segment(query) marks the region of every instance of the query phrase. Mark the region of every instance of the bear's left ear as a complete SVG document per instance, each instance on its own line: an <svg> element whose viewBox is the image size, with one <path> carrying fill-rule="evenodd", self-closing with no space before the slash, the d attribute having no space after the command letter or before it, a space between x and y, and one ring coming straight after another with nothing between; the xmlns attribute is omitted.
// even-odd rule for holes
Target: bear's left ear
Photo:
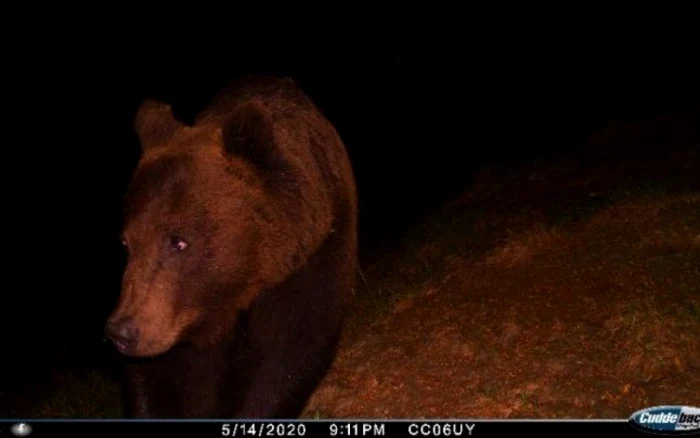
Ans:
<svg viewBox="0 0 700 438"><path fill-rule="evenodd" d="M151 146L166 143L170 138L182 125L174 116L171 106L159 101L148 99L141 104L136 113L134 121L134 127L141 141L142 148L146 149Z"/></svg>
<svg viewBox="0 0 700 438"><path fill-rule="evenodd" d="M254 100L242 104L227 118L222 127L221 136L224 150L228 155L235 156L245 159L258 169L274 171L285 169L285 161L278 148L274 139L272 118L267 109L260 103Z"/></svg>

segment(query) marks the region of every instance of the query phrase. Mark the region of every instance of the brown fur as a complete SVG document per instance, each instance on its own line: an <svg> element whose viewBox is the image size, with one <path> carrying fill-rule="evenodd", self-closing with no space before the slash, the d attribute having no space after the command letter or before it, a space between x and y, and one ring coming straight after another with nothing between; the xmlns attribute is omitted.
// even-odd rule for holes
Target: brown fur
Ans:
<svg viewBox="0 0 700 438"><path fill-rule="evenodd" d="M334 128L291 80L269 79L248 79L230 84L190 126L176 119L168 105L151 100L142 104L134 122L144 151L125 200L124 240L130 254L122 295L110 321L131 318L139 329L139 342L127 355L146 357L166 356L177 346L190 344L204 352L235 342L240 311L252 314L251 337L278 336L289 327L258 327L253 304L262 307L286 300L280 291L285 288L301 294L304 288L329 288L324 295L314 295L318 309L280 309L276 312L319 312L318 329L330 332L317 338L333 337L353 287L356 255L357 203L352 169L341 140ZM181 237L190 245L185 251L173 251L173 238ZM327 270L337 277L331 281L308 267ZM134 382L143 382L143 375L132 377ZM140 383L134 393L143 392L144 383ZM184 355L179 361L195 360Z"/></svg>

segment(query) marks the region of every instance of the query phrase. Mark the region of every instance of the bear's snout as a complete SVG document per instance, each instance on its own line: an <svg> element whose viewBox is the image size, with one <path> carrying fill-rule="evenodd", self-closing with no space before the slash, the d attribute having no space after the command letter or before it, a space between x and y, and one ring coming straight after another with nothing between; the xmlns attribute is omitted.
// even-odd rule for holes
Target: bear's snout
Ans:
<svg viewBox="0 0 700 438"><path fill-rule="evenodd" d="M121 318L115 321L109 320L106 326L105 334L113 343L119 352L123 354L127 354L135 349L139 339L139 330L132 318Z"/></svg>

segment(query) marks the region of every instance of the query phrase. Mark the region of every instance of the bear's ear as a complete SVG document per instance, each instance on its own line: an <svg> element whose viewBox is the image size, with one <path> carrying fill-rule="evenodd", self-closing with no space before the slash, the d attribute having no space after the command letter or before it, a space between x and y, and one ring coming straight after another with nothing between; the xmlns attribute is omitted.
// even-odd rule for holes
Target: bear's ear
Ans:
<svg viewBox="0 0 700 438"><path fill-rule="evenodd" d="M142 148L145 149L153 145L163 144L168 141L175 131L181 127L181 123L174 116L171 106L159 101L148 99L141 104L136 113L134 120L134 127L141 141Z"/></svg>
<svg viewBox="0 0 700 438"><path fill-rule="evenodd" d="M242 104L226 119L222 127L221 134L224 151L229 155L243 158L261 170L278 171L286 169L285 161L275 143L271 116L266 108L260 103L254 100Z"/></svg>

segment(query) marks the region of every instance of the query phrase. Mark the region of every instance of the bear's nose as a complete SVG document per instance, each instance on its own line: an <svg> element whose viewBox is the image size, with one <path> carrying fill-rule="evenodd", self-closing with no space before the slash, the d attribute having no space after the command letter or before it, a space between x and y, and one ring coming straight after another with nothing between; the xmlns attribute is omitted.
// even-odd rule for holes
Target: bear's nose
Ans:
<svg viewBox="0 0 700 438"><path fill-rule="evenodd" d="M139 335L139 331L132 318L123 318L116 321L108 321L105 331L105 336L110 339L121 353L125 353L134 348L138 342Z"/></svg>

